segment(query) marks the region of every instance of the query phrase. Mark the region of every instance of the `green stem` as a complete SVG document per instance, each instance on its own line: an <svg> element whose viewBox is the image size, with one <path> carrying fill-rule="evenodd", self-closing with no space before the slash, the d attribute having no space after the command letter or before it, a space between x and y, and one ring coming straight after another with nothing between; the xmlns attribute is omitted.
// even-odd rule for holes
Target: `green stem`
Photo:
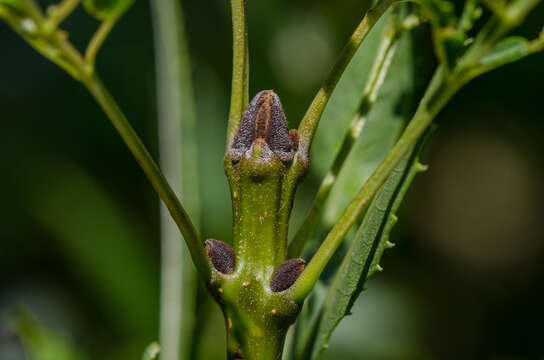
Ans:
<svg viewBox="0 0 544 360"><path fill-rule="evenodd" d="M15 28L31 46L64 69L76 79L82 82L93 96L106 114L131 152L165 205L184 238L194 263L197 269L206 282L209 282L211 274L211 265L200 240L197 231L180 201L159 168L109 92L94 72L88 65L81 55L60 31L47 32L44 28L44 18L39 8L33 0L20 0L25 11L35 23L37 30L32 36ZM91 47L91 54L98 49L108 31L106 28ZM52 48L56 51L48 51Z"/></svg>
<svg viewBox="0 0 544 360"><path fill-rule="evenodd" d="M210 277L210 264L196 229L190 219L183 206L161 171L111 95L97 76L89 70L82 56L62 34L57 31L52 34L40 34L51 46L56 48L62 53L72 70L66 70L84 84L102 108L135 158L156 191L165 204L172 217L183 235L197 269L207 282ZM39 29L43 29L43 16L33 0L21 0L26 11L36 23ZM48 55L33 42L28 42L43 54Z"/></svg>
<svg viewBox="0 0 544 360"><path fill-rule="evenodd" d="M447 102L464 83L459 81L453 82L445 82L443 68L438 68L415 114L399 140L388 155L364 185L356 196L348 206L341 217L327 236L305 270L294 285L289 290L293 299L299 302L303 301L311 290L334 253L343 240L347 232L355 222L373 196L382 185L400 160L416 142L438 113Z"/></svg>
<svg viewBox="0 0 544 360"><path fill-rule="evenodd" d="M467 0L465 3L464 8L458 23L457 30L465 33L469 31L473 27L475 19L473 19L473 15L475 12L479 4L479 0Z"/></svg>
<svg viewBox="0 0 544 360"><path fill-rule="evenodd" d="M160 162L164 172L176 190L183 198L187 208L193 215L193 221L198 224L200 207L199 203L198 176L194 103L192 89L191 73L185 36L181 4L176 0L152 1L151 5L155 45L158 120L160 147ZM181 240L178 229L163 205L161 212L161 285L160 328L161 359L166 360L188 359L192 356L193 342L196 320L195 314L197 285L195 271L187 248Z"/></svg>
<svg viewBox="0 0 544 360"><path fill-rule="evenodd" d="M477 36L474 43L460 60L457 66L457 73L466 77L470 76L474 77L481 73L476 72L468 75L464 74L472 71L482 57L486 55L501 38L521 23L529 13L541 0L516 0L509 5L502 16L494 15L489 19Z"/></svg>
<svg viewBox="0 0 544 360"><path fill-rule="evenodd" d="M43 21L43 14L41 10L37 4L34 0L20 0L21 3L26 12L30 17L36 24L37 26L42 27Z"/></svg>
<svg viewBox="0 0 544 360"><path fill-rule="evenodd" d="M227 146L230 146L239 128L242 116L249 102L249 58L248 41L245 0L231 0L232 14L233 40L233 66L232 77L231 100L227 132Z"/></svg>
<svg viewBox="0 0 544 360"><path fill-rule="evenodd" d="M44 24L46 28L53 30L57 28L59 24L67 18L74 10L79 4L81 0L64 0L57 5L53 5L48 11L48 16L46 19Z"/></svg>
<svg viewBox="0 0 544 360"><path fill-rule="evenodd" d="M359 25L358 25L334 66L325 82L319 90L307 111L298 128L299 134L299 150L307 154L310 149L313 137L317 128L319 121L327 103L341 76L355 53L374 25L389 7L399 0L380 0L372 9L368 10Z"/></svg>
<svg viewBox="0 0 544 360"><path fill-rule="evenodd" d="M208 281L210 274L210 264L198 235L197 231L175 193L168 183L166 179L142 142L110 94L96 75L81 79L84 84L105 112L146 175L150 182L165 204L170 214L176 223L182 234L186 242L194 262L198 270L205 280Z"/></svg>
<svg viewBox="0 0 544 360"><path fill-rule="evenodd" d="M376 100L384 81L394 54L399 36L398 26L395 19L391 18L383 34L375 60L358 109L349 126L348 130L345 135L340 150L336 156L331 167L323 179L307 216L289 246L289 258L296 258L300 255L309 236L313 227L319 218L324 204L327 199L341 169L353 146L359 137L361 133L369 113Z"/></svg>
<svg viewBox="0 0 544 360"><path fill-rule="evenodd" d="M101 23L98 29L93 36L90 41L85 52L85 62L93 72L94 71L95 63L98 52L115 24L116 20L114 19L107 19Z"/></svg>

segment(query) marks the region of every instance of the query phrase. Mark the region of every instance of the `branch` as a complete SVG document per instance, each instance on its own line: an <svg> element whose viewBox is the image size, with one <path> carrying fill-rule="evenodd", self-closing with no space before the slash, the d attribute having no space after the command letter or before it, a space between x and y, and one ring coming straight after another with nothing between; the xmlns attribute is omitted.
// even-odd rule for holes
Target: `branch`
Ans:
<svg viewBox="0 0 544 360"><path fill-rule="evenodd" d="M86 64L90 67L90 72L94 71L95 63L97 54L101 47L113 28L116 22L116 18L108 18L101 23L97 31L95 32L88 45L85 52L85 60Z"/></svg>
<svg viewBox="0 0 544 360"><path fill-rule="evenodd" d="M52 31L56 29L58 25L68 17L75 9L79 4L81 0L64 0L58 4L50 6L47 10L48 17L45 21L44 26Z"/></svg>
<svg viewBox="0 0 544 360"><path fill-rule="evenodd" d="M338 221L329 233L305 270L290 289L291 295L295 301L300 302L307 296L320 276L323 270L351 227L400 160L416 142L438 113L457 91L479 73L470 73L478 66L479 62L497 43L502 37L520 23L541 0L516 0L509 4L505 17L492 16L478 34L474 43L462 57L450 74L441 65L436 71L413 117L398 142L348 206ZM540 38L529 44L529 50L541 50Z"/></svg>
<svg viewBox="0 0 544 360"><path fill-rule="evenodd" d="M384 81L394 54L401 30L400 30L392 13L387 26L384 30L377 54L358 109L349 126L348 130L345 135L340 149L331 167L323 179L307 216L289 246L289 258L296 258L300 255L309 236L313 227L319 218L320 214L341 169L346 159L361 133L369 113L373 106Z"/></svg>
<svg viewBox="0 0 544 360"><path fill-rule="evenodd" d="M90 71L82 56L67 39L63 33L57 30L52 33L45 33L43 25L44 19L39 8L33 0L21 0L25 10L36 24L36 30L32 33L27 33L15 28L31 46L64 69L76 79L82 82L87 88L102 108L114 126L164 203L181 232L186 242L196 267L206 281L210 278L210 263L205 253L204 247L194 226L184 208L145 146L132 127L111 95L96 75ZM49 51L45 49L53 49L56 51Z"/></svg>
<svg viewBox="0 0 544 360"><path fill-rule="evenodd" d="M232 14L233 38L233 66L232 77L231 100L227 132L227 148L231 144L239 128L241 119L249 101L249 59L248 40L246 16L245 0L231 0Z"/></svg>
<svg viewBox="0 0 544 360"><path fill-rule="evenodd" d="M298 302L302 301L309 293L325 267L351 227L355 222L377 191L383 184L400 160L418 140L421 135L430 124L436 115L453 95L464 83L458 82L451 82L445 83L443 69L439 68L435 73L415 114L399 140L388 155L364 185L356 196L348 206L341 217L330 232L302 274L290 289L291 297Z"/></svg>
<svg viewBox="0 0 544 360"><path fill-rule="evenodd" d="M132 127L118 106L113 98L96 75L82 81L102 108L137 161L158 194L165 204L170 214L178 226L186 242L192 257L193 261L201 275L207 280L210 275L210 265L202 244L195 228L184 208L145 146Z"/></svg>
<svg viewBox="0 0 544 360"><path fill-rule="evenodd" d="M319 90L307 111L298 128L299 136L299 151L307 154L310 149L313 137L317 128L319 121L327 103L341 76L355 53L361 44L377 21L390 6L399 0L380 0L372 9L368 10L359 25L358 25L334 66L325 82Z"/></svg>

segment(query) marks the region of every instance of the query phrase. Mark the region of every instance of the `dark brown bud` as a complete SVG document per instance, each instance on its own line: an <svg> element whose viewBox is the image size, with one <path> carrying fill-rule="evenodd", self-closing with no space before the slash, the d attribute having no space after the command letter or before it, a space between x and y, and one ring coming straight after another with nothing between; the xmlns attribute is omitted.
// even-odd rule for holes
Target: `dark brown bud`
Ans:
<svg viewBox="0 0 544 360"><path fill-rule="evenodd" d="M209 239L205 241L205 247L207 255L210 259L215 269L221 273L226 274L233 272L235 267L235 255L233 249L227 244L221 241L214 239Z"/></svg>
<svg viewBox="0 0 544 360"><path fill-rule="evenodd" d="M271 281L270 287L273 292L280 292L285 290L292 286L304 270L305 264L305 260L298 258L294 259L290 259L279 266L274 275Z"/></svg>
<svg viewBox="0 0 544 360"><path fill-rule="evenodd" d="M260 139L259 143L262 144L263 140L270 150L281 160L285 162L291 161L294 155L294 151L288 134L286 118L279 97L271 90L265 90L258 93L251 101L243 115L239 129L234 139L230 152L232 161L239 161L242 156L250 149L254 142Z"/></svg>

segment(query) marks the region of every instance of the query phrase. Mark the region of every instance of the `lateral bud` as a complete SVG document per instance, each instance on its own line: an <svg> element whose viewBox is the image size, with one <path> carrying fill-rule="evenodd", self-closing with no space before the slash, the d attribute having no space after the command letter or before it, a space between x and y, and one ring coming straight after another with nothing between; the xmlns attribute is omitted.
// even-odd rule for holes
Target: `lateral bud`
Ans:
<svg viewBox="0 0 544 360"><path fill-rule="evenodd" d="M227 244L221 241L214 239L209 239L205 241L205 248L207 256L210 258L212 264L217 271L221 273L226 274L233 272L235 267L235 255L233 249Z"/></svg>
<svg viewBox="0 0 544 360"><path fill-rule="evenodd" d="M280 292L286 290L292 286L304 270L305 266L305 261L300 258L294 258L296 259L291 259L281 264L275 272L273 277L271 281L270 287L273 292Z"/></svg>
<svg viewBox="0 0 544 360"><path fill-rule="evenodd" d="M288 132L287 122L279 97L271 90L263 90L256 95L251 101L244 113L241 122L240 127L235 137L230 150L230 154L232 161L237 162L244 156L251 157L251 150L253 146L258 146L265 149L262 152L263 159L274 155L283 162L288 162L292 160L298 147L298 133Z"/></svg>

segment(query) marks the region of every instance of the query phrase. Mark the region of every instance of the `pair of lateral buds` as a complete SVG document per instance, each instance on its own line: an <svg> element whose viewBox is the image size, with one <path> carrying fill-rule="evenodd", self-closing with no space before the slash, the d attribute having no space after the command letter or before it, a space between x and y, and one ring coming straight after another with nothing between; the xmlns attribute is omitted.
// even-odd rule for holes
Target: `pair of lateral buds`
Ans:
<svg viewBox="0 0 544 360"><path fill-rule="evenodd" d="M271 90L265 90L258 93L251 101L243 115L239 129L229 150L231 161L236 165L244 156L249 159L253 157L255 147L259 147L259 159L264 162L271 161L275 158L279 159L282 163L287 164L293 160L298 149L299 137L296 128L288 131L287 122L279 97ZM236 259L233 249L227 244L219 240L209 239L206 243L206 252L216 270L224 275L235 271ZM298 258L286 261L277 268L270 282L270 289L274 292L280 292L286 290L293 285L304 269L305 263L303 259Z"/></svg>
<svg viewBox="0 0 544 360"><path fill-rule="evenodd" d="M209 239L205 241L207 255L210 259L212 264L217 271L223 274L227 274L232 273L235 269L235 255L233 249L227 244L221 241L214 239ZM305 266L305 260L298 258L287 261L280 265L275 272L270 283L270 289L274 292L280 292L290 288L298 278L303 271Z"/></svg>

